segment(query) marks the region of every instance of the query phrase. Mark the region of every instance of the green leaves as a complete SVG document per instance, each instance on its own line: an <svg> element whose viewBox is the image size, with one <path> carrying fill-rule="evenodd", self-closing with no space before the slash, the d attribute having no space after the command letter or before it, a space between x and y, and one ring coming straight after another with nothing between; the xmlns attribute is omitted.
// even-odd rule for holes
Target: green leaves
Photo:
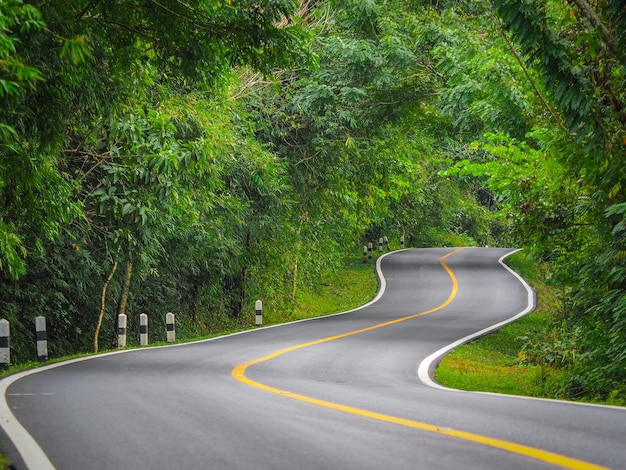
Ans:
<svg viewBox="0 0 626 470"><path fill-rule="evenodd" d="M0 3L0 98L7 96L14 96L19 94L22 87L32 87L43 78L39 70L32 66L26 65L17 49L20 43L17 31L26 32L33 30L41 30L45 25L38 11L32 5L24 5L21 0L8 0Z"/></svg>
<svg viewBox="0 0 626 470"><path fill-rule="evenodd" d="M26 272L26 265L24 261L27 253L22 241L15 233L15 227L6 223L0 219L0 255L0 270L7 271L11 279L17 279Z"/></svg>
<svg viewBox="0 0 626 470"><path fill-rule="evenodd" d="M43 80L41 73L37 68L26 65L16 52L15 46L18 41L16 37L6 34L5 28L0 23L0 98L14 96L18 96L23 88L33 88L37 82ZM6 139L7 135L13 132L11 127L5 124L1 123L0 124L4 129L2 133ZM4 13L0 10L0 17Z"/></svg>
<svg viewBox="0 0 626 470"><path fill-rule="evenodd" d="M62 59L68 55L74 65L82 64L91 55L87 43L87 39L83 36L78 36L72 39L64 39L62 42L62 46L59 54Z"/></svg>
<svg viewBox="0 0 626 470"><path fill-rule="evenodd" d="M451 118L453 123L460 133L472 140L484 132L504 132L522 138L531 127L530 112L536 105L532 88L522 70L504 41L498 30L499 23L485 4L481 15L471 16L458 9L451 9L441 13L438 42L431 52L438 62L437 67L446 78L442 87L441 108L443 113Z"/></svg>

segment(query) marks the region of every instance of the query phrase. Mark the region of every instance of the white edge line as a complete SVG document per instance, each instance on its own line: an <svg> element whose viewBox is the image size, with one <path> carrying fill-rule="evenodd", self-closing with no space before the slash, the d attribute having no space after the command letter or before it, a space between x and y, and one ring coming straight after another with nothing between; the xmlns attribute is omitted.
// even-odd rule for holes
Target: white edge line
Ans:
<svg viewBox="0 0 626 470"><path fill-rule="evenodd" d="M196 341L143 348L115 351L83 357L48 365L17 373L0 380L0 425L7 435L20 455L27 469L34 470L55 470L55 467L30 433L25 429L12 412L6 400L6 393L9 387L17 381L28 376L60 367L80 362L113 355L155 349L177 347L212 341L228 337L251 333L259 330L286 326L292 324L351 313L365 308L377 302L385 292L386 284L380 266L383 258L393 253L407 250L409 248L386 253L378 257L376 261L376 271L378 279L378 288L375 297L363 305L353 309L333 314L251 329L229 334Z"/></svg>
<svg viewBox="0 0 626 470"><path fill-rule="evenodd" d="M527 292L527 298L528 302L526 308L517 314L508 319L488 327L484 329L460 339L436 351L427 357L418 365L417 372L418 377L421 382L430 387L442 390L465 393L471 393L504 397L519 398L529 400L553 402L557 402L569 405L596 407L626 411L625 407L578 402L572 401L515 395L502 394L491 392L472 392L446 387L434 381L430 375L430 371L434 366L434 364L450 351L479 337L483 336L508 324L532 312L536 307L536 301L534 291L521 276L508 266L504 261L508 257L523 249L515 249L502 256L498 261L503 267L519 280Z"/></svg>

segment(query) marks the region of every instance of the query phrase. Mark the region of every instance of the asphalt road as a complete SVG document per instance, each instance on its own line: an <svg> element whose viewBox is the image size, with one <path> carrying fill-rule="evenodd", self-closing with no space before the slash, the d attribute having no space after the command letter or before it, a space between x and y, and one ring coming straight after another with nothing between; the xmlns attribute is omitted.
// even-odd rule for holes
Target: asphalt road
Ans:
<svg viewBox="0 0 626 470"><path fill-rule="evenodd" d="M98 469L359 469L475 469L626 468L626 409L447 390L432 381L435 360L455 343L532 310L532 295L526 284L498 261L511 251L503 249L467 248L404 250L381 257L378 264L383 276L378 296L366 306L344 314L252 331L187 345L127 351L69 363L1 380L0 423L24 458L17 468L73 470Z"/></svg>

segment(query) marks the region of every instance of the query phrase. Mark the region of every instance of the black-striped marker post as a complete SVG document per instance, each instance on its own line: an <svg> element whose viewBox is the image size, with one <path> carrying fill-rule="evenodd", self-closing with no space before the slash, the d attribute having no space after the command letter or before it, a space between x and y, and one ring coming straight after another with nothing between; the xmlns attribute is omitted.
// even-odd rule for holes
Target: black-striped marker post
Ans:
<svg viewBox="0 0 626 470"><path fill-rule="evenodd" d="M402 248L404 248L405 242L405 238L403 234L400 239L400 244Z"/></svg>
<svg viewBox="0 0 626 470"><path fill-rule="evenodd" d="M366 263L368 258L368 252L367 245L364 245L363 248L363 263Z"/></svg>
<svg viewBox="0 0 626 470"><path fill-rule="evenodd" d="M262 302L261 300L257 300L255 304L256 315L255 316L255 324L258 326L262 325L263 320L262 311Z"/></svg>
<svg viewBox="0 0 626 470"><path fill-rule="evenodd" d="M48 360L47 333L46 324L46 320L44 316L37 316L35 319L36 334L37 348L37 357L39 362L44 362Z"/></svg>
<svg viewBox="0 0 626 470"><path fill-rule="evenodd" d="M119 314L118 317L118 349L122 349L126 346L127 338L127 314Z"/></svg>
<svg viewBox="0 0 626 470"><path fill-rule="evenodd" d="M147 346L148 344L148 315L144 313L140 314L140 345L143 346Z"/></svg>
<svg viewBox="0 0 626 470"><path fill-rule="evenodd" d="M166 328L167 342L175 342L176 340L175 323L175 316L173 313L169 312L166 315Z"/></svg>
<svg viewBox="0 0 626 470"><path fill-rule="evenodd" d="M389 251L390 247L388 238L389 237L385 236L383 238L385 246L387 251Z"/></svg>
<svg viewBox="0 0 626 470"><path fill-rule="evenodd" d="M10 326L9 321L5 319L0 319L0 365L10 365Z"/></svg>
<svg viewBox="0 0 626 470"><path fill-rule="evenodd" d="M371 259L372 257L373 248L373 244L374 243L370 242L368 244L368 258Z"/></svg>
<svg viewBox="0 0 626 470"><path fill-rule="evenodd" d="M379 244L378 249L379 253L382 253L383 249L383 238L379 238Z"/></svg>

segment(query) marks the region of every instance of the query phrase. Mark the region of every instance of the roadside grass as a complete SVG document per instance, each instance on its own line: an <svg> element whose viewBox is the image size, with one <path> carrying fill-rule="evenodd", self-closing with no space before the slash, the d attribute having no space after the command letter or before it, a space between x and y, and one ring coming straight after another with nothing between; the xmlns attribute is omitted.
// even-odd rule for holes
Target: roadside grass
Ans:
<svg viewBox="0 0 626 470"><path fill-rule="evenodd" d="M0 470L8 470L12 468L10 465L10 461L2 454L0 454Z"/></svg>
<svg viewBox="0 0 626 470"><path fill-rule="evenodd" d="M469 391L478 391L547 398L558 398L559 382L565 372L559 363L567 351L552 351L550 345L554 338L555 326L561 315L561 303L552 288L541 280L542 276L524 253L512 255L508 263L529 282L537 292L538 305L535 311L495 332L475 340L452 351L441 360L435 372L435 378L441 384L447 387Z"/></svg>
<svg viewBox="0 0 626 470"><path fill-rule="evenodd" d="M454 350L443 358L436 369L435 380L446 387L469 391L479 391L537 397L546 397L555 398L552 393L562 371L548 366L525 363L525 339L529 333L543 331L551 326L551 318L544 313L534 312L495 332L473 341Z"/></svg>
<svg viewBox="0 0 626 470"><path fill-rule="evenodd" d="M376 260L364 263L360 260L348 259L340 273L322 279L317 285L307 289L302 289L297 292L295 300L294 319L301 319L342 312L356 308L368 302L374 297L377 287L377 280L373 265Z"/></svg>

